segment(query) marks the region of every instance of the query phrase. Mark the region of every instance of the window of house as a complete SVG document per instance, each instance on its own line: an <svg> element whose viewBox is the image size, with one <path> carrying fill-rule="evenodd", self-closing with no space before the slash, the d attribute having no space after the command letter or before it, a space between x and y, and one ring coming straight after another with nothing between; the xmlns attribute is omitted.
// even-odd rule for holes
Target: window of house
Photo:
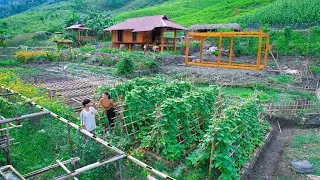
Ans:
<svg viewBox="0 0 320 180"><path fill-rule="evenodd" d="M132 32L132 41L135 42L137 41L137 32Z"/></svg>
<svg viewBox="0 0 320 180"><path fill-rule="evenodd" d="M122 42L123 40L123 32L124 31L120 30L118 32L118 42Z"/></svg>

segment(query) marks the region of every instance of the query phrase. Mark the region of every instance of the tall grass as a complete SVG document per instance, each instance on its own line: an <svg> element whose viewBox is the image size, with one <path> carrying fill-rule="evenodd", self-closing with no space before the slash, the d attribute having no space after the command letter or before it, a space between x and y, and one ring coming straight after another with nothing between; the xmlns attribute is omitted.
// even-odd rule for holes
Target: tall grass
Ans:
<svg viewBox="0 0 320 180"><path fill-rule="evenodd" d="M246 15L240 19L240 22L250 24L279 24L283 25L286 24L307 23L311 23L313 24L320 23L320 0L278 0L266 6L261 8L250 14Z"/></svg>

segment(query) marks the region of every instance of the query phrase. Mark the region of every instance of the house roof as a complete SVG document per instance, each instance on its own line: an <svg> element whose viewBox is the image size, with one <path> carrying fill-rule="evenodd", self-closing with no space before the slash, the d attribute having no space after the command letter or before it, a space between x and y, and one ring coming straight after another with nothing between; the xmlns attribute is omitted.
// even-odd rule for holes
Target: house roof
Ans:
<svg viewBox="0 0 320 180"><path fill-rule="evenodd" d="M122 30L132 30L132 32L150 31L156 28L163 27L170 28L178 30L185 30L185 28L184 27L180 25L175 23L168 19L166 15L158 15L156 16L150 16L134 18L127 19L127 20L123 22L104 29L105 31Z"/></svg>
<svg viewBox="0 0 320 180"><path fill-rule="evenodd" d="M235 31L241 31L241 26L239 24L235 23L231 23L227 24L199 24L191 26L188 30L191 31L195 31L208 30L206 31L210 30L227 29L233 29Z"/></svg>
<svg viewBox="0 0 320 180"><path fill-rule="evenodd" d="M91 29L86 27L82 24L79 24L75 25L71 25L70 27L64 28L68 30L70 29L74 29L87 30L91 30Z"/></svg>

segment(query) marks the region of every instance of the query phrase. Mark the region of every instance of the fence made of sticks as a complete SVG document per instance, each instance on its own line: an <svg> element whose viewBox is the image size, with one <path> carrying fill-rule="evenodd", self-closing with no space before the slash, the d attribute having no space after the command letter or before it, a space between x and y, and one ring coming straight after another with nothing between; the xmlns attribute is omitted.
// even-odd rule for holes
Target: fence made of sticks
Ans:
<svg viewBox="0 0 320 180"><path fill-rule="evenodd" d="M56 130L60 132L52 132L47 136L59 136L59 138L54 137L55 141L58 139L56 146L60 149L59 153L64 152L65 146L69 146L68 154L73 158L81 157L79 161L78 166L66 167L62 161L57 161L57 166L54 164L44 168L25 174L26 177L39 176L50 169L50 167L61 167L64 171L56 174L56 179L65 179L78 176L86 178L86 174L81 173L88 171L93 171L90 176L96 176L98 179L102 174L107 174L106 179L119 179L146 178L147 174L143 170L137 171L138 167L142 167L151 172L155 172L159 177L167 179L174 179L155 169L148 165L126 153L93 134L81 128L77 125L68 120L63 118L38 104L29 98L24 96L5 87L1 86L2 97L7 97L16 96L27 102L34 108L41 110L40 113L24 115L12 118L3 118L0 122L0 124L6 124L6 131L12 128L9 123L23 120L32 119L32 117L40 117L45 115L50 119L55 119L59 121L42 119L40 129L43 133ZM36 124L32 123L29 125L23 123L21 128L35 128ZM25 129L24 132L30 132L30 139L32 139L32 130ZM4 148L10 149L10 140L5 140L8 145ZM127 169L127 173L123 173L125 168L134 168L132 171ZM120 161L125 158L130 161ZM84 143L88 140L90 144Z"/></svg>

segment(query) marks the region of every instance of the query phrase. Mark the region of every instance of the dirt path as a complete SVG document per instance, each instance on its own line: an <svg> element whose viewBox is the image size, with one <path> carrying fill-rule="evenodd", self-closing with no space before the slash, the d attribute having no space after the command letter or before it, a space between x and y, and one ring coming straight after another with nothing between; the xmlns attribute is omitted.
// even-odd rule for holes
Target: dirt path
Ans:
<svg viewBox="0 0 320 180"><path fill-rule="evenodd" d="M281 176L284 174L294 174L288 166L290 162L286 161L284 157L284 150L293 139L295 136L308 130L304 127L287 120L279 120L282 131L282 133L280 133L276 120L274 120L271 122L276 132L273 138L261 154L256 163L250 174L248 175L247 180L270 180L277 179L279 175Z"/></svg>

